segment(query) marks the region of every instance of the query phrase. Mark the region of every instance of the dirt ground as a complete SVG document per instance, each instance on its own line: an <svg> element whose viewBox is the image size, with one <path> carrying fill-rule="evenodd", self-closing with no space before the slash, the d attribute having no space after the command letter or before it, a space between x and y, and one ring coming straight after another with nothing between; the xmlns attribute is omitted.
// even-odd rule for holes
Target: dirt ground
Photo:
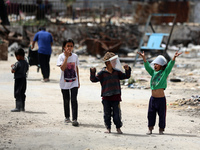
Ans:
<svg viewBox="0 0 200 150"><path fill-rule="evenodd" d="M38 74L36 66L31 66L27 80L27 98L25 112L13 113L9 111L15 107L14 92L14 84L13 75L10 71L10 65L16 62L16 58L9 55L8 61L0 61L0 114L1 118L0 123L0 150L8 149L11 150L59 150L63 149L68 150L144 150L148 149L177 150L197 150L200 146L200 110L195 107L187 105L182 106L174 105L175 100L184 98L188 99L193 95L198 95L200 91L200 58L189 58L179 57L168 79L175 77L179 77L185 80L182 82L168 82L168 86L165 92L167 100L167 117L165 135L158 135L158 118L152 135L146 135L147 129L147 117L148 103L151 93L150 89L129 88L123 84L122 89L122 100L121 104L123 127L121 128L124 134L120 135L116 133L115 125L112 125L112 133L108 134L104 133L105 129L103 119L103 112L100 94L100 83L91 83L89 79L89 67L93 66L97 66L97 72L104 65L92 57L84 56L79 56L80 64L80 78L81 86L78 94L79 114L78 120L80 124L79 127L75 127L70 124L64 124L64 117L62 97L59 85L60 69L56 66L57 56L51 56L51 69L50 82L46 83L41 82L42 77L40 71ZM132 68L132 77L135 79L145 79L148 81L138 83L143 86L149 86L150 77L140 63L134 67L130 64Z"/></svg>

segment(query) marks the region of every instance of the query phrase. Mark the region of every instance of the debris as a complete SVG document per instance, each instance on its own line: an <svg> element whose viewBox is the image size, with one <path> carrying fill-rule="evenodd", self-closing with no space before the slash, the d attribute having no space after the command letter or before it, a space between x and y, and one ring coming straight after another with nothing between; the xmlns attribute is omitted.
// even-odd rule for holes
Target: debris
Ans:
<svg viewBox="0 0 200 150"><path fill-rule="evenodd" d="M196 106L200 106L200 96L198 95L195 96L193 95L192 94L191 98L186 100L185 98L179 99L176 100L175 103L171 104L173 105L177 105L181 106L186 105Z"/></svg>
<svg viewBox="0 0 200 150"><path fill-rule="evenodd" d="M103 56L107 51L116 53L118 52L120 47L122 43L121 41L117 39L107 40L102 40L96 39L86 38L84 43L86 44L88 53L94 56L101 55L99 56Z"/></svg>
<svg viewBox="0 0 200 150"><path fill-rule="evenodd" d="M2 41L0 38L0 60L7 60L8 58L8 41L4 40Z"/></svg>

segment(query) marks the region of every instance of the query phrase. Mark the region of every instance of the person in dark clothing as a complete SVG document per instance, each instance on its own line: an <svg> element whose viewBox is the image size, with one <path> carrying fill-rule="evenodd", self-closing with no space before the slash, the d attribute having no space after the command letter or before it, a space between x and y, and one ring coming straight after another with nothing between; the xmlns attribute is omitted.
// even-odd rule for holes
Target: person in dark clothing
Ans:
<svg viewBox="0 0 200 150"><path fill-rule="evenodd" d="M27 81L26 82L27 72L29 68L29 66L27 62L24 58L25 54L24 50L21 48L16 51L15 52L15 56L18 61L14 64L11 65L11 72L14 73L15 84L14 85L14 96L16 100L16 108L10 111L12 112L16 112L25 111L25 104L26 94L25 96Z"/></svg>
<svg viewBox="0 0 200 150"><path fill-rule="evenodd" d="M131 69L128 65L124 65L125 73L124 73L117 69L113 67L110 61L111 58L115 56L115 54L111 52L107 52L104 57L103 59L105 63L106 67L104 67L96 76L96 68L90 68L90 79L92 82L96 82L100 81L101 85L101 90L102 102L104 110L104 122L106 126L107 130L106 133L111 133L111 117L113 117L114 124L116 125L117 133L122 134L122 132L120 128L122 127L121 116L120 102L121 100L121 91L120 80L126 79L130 78L131 73Z"/></svg>

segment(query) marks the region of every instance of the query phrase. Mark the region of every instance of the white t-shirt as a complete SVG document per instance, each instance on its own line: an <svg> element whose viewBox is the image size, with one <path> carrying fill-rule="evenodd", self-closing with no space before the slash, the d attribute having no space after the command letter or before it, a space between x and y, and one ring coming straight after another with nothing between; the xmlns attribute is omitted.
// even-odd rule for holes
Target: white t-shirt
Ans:
<svg viewBox="0 0 200 150"><path fill-rule="evenodd" d="M63 72L61 69L60 84L60 88L63 89L70 89L74 87L78 87L78 79L77 72L76 68L79 64L78 56L74 53L72 53L72 55L68 57L66 68ZM59 66L59 67L63 64L65 57L64 53L61 53L58 57L57 62L57 66Z"/></svg>

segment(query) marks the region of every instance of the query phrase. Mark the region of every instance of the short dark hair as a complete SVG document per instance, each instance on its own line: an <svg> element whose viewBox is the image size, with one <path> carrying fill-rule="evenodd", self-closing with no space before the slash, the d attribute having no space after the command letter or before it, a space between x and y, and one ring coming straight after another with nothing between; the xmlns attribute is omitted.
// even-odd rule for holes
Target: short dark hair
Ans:
<svg viewBox="0 0 200 150"><path fill-rule="evenodd" d="M39 31L43 30L46 31L46 28L45 27L41 27L40 26Z"/></svg>
<svg viewBox="0 0 200 150"><path fill-rule="evenodd" d="M74 45L74 41L72 39L68 39L64 41L63 40L62 51L63 51L66 44L69 43L73 43L73 47Z"/></svg>
<svg viewBox="0 0 200 150"><path fill-rule="evenodd" d="M15 51L15 56L20 55L18 56L23 56L24 58L25 54L24 49L20 48Z"/></svg>

